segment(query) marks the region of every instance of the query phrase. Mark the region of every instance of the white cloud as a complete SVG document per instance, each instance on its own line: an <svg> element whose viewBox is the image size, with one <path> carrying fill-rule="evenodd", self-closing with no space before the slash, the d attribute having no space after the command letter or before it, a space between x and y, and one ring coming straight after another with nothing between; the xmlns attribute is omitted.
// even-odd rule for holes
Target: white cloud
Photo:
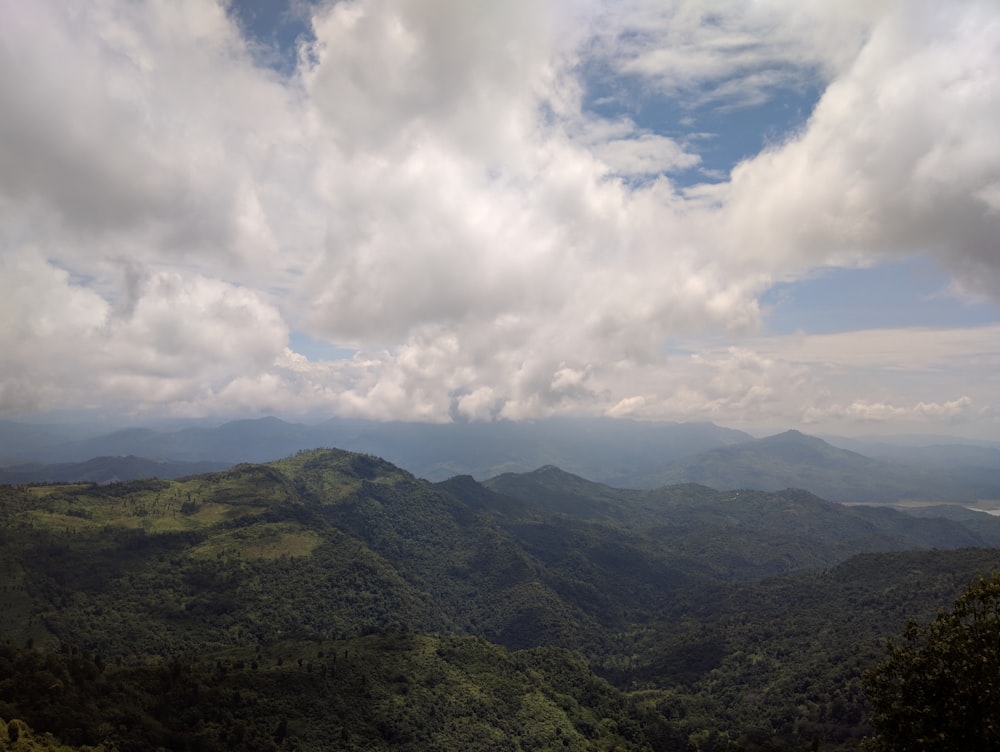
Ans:
<svg viewBox="0 0 1000 752"><path fill-rule="evenodd" d="M275 308L264 301L258 293L215 280L172 273L154 273L137 284L136 295L127 308L118 309L95 292L73 281L69 274L30 251L6 257L0 265L5 289L0 344L6 354L0 366L0 411L15 413L69 406L92 406L119 402L133 408L192 402L208 403L236 378L269 370L285 346L288 331Z"/></svg>
<svg viewBox="0 0 1000 752"><path fill-rule="evenodd" d="M276 250L276 237L302 216L290 187L307 173L307 151L294 92L282 87L276 78L252 67L245 45L219 5L199 1L122 3L103 0L85 4L3 2L6 30L0 50L0 103L5 115L0 121L0 208L8 233L24 234L45 245L45 253L89 274L96 259L116 256L153 263L173 262L229 275L247 273Z"/></svg>
<svg viewBox="0 0 1000 752"><path fill-rule="evenodd" d="M942 372L949 369L959 372L967 368L970 373L983 372L1000 364L1000 325L944 329L926 328L881 329L822 335L794 335L755 340L751 343L758 351L794 362L832 368L851 369L866 373L899 371L922 372Z"/></svg>
<svg viewBox="0 0 1000 752"><path fill-rule="evenodd" d="M997 273L996 238L1000 236L1000 217L983 201L1000 173L1000 145L993 135L1000 116L1000 22L994 2L972 2L953 7L930 2L894 3L873 27L866 44L851 65L828 86L801 137L740 164L729 183L713 196L724 205L725 234L758 247L761 262L789 272L821 263L874 254L899 255L921 251L933 252L973 290L1000 295L1000 278ZM732 252L746 254L742 244Z"/></svg>
<svg viewBox="0 0 1000 752"><path fill-rule="evenodd" d="M609 5L601 12L598 30L599 50L614 72L640 77L645 83L693 105L711 100L729 107L757 104L774 96L775 89L800 87L817 79L827 80L848 65L863 44L868 27L888 3L851 0L836 3L772 0L750 3L735 0L633 0Z"/></svg>
<svg viewBox="0 0 1000 752"><path fill-rule="evenodd" d="M571 7L553 3L539 5L523 0L501 3L442 2L419 4L386 0L357 0L334 4L313 19L316 42L311 52L316 61L305 74L306 87L339 147L346 152L375 151L387 157L417 148L424 139L444 139L454 151L473 156L487 167L515 165L535 146L529 140L539 118L537 103L542 100L557 113L574 106L580 90L566 72L581 30L561 22L557 12Z"/></svg>
<svg viewBox="0 0 1000 752"><path fill-rule="evenodd" d="M958 329L913 328L872 330L825 335L797 335L753 340L747 344L764 357L802 369L810 374L814 386L808 398L800 400L803 421L814 424L881 422L895 421L899 424L978 419L986 424L992 422L996 396L991 375L1000 365L1000 326L984 326Z"/></svg>
<svg viewBox="0 0 1000 752"><path fill-rule="evenodd" d="M893 422L897 425L908 422L945 421L954 422L975 414L974 404L970 398L963 396L945 403L921 402L914 405L899 406L891 403L857 400L848 405L831 405L824 408L808 408L803 417L805 423L828 423L832 420L852 424L879 423Z"/></svg>
<svg viewBox="0 0 1000 752"><path fill-rule="evenodd" d="M11 413L41 410L73 401L88 403L98 397L91 392L99 374L89 367L92 353L87 344L101 335L110 311L106 302L93 292L72 284L67 273L46 263L34 249L26 248L0 256L0 277L3 281L4 294L0 298L0 347L5 355L0 360L0 410Z"/></svg>
<svg viewBox="0 0 1000 752"><path fill-rule="evenodd" d="M594 154L608 166L612 173L623 175L653 175L692 167L700 163L700 157L684 150L675 140L652 134L644 134L636 138L618 139L598 145Z"/></svg>
<svg viewBox="0 0 1000 752"><path fill-rule="evenodd" d="M858 2L491 3L346 0L316 11L314 43L290 80L258 67L222 6L198 0L73 3L0 1L6 32L0 42L0 182L0 341L13 356L0 364L0 411L125 402L132 408L186 413L285 409L425 420L527 418L561 412L775 424L800 420L810 407L837 421L863 415L843 405L909 405L926 419L942 418L966 396L974 415L996 400L989 387L970 389L956 363L978 375L997 364L982 331L924 334L875 332L799 341L754 339L764 319L758 297L777 280L792 280L818 266L923 251L936 253L971 293L1000 298L997 268L1000 94L1000 17L992 3ZM803 132L738 166L729 181L679 192L670 175L698 164L695 140L642 130L624 112L605 119L582 109L590 64L680 99L743 105L805 82L829 84ZM286 348L290 329L358 352L353 359L313 363ZM692 344L689 354L665 353L665 344L707 335L725 340Z"/></svg>
<svg viewBox="0 0 1000 752"><path fill-rule="evenodd" d="M117 368L135 373L172 378L182 377L193 368L203 373L208 366L236 371L270 367L284 348L288 333L279 313L255 292L203 277L185 277L175 273L159 273L148 278L132 309L126 316L110 318L108 338L115 346L114 357L122 359Z"/></svg>

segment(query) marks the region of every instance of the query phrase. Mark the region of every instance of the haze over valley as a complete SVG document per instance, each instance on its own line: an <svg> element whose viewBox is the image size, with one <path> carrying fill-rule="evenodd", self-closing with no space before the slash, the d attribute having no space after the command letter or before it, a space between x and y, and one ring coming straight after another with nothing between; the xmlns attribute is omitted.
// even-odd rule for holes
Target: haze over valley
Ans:
<svg viewBox="0 0 1000 752"><path fill-rule="evenodd" d="M0 422L0 481L11 483L82 480L104 482L152 477L171 478L219 469L239 463L274 460L297 451L319 447L334 447L381 456L423 478L438 482L456 475L470 475L482 481L505 472L527 472L549 464L595 481L628 488L648 488L694 482L720 490L745 489L771 491L800 487L832 501L882 503L937 501L967 505L1000 500L1000 444L927 437L928 443L847 440L829 437L833 443L792 430L758 440L748 434L710 424L658 423L608 419L554 419L517 423L423 424L331 419L317 424L294 423L272 418L166 428L132 428L80 436L81 426L33 426L14 421Z"/></svg>

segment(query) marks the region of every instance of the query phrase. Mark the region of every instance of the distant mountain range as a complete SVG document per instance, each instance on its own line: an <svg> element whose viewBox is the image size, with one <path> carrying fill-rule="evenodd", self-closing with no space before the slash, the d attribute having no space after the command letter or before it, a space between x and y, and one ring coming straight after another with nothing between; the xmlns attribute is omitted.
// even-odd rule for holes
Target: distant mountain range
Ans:
<svg viewBox="0 0 1000 752"><path fill-rule="evenodd" d="M896 461L877 459L834 446L820 439L793 430L774 436L710 450L676 461L664 471L637 479L637 487L650 487L680 483L698 483L718 489L743 488L771 491L792 487L803 488L829 500L845 502L887 503L908 500L929 500L963 502L1000 498L1000 453L995 457L989 449L974 447L943 447L940 453L930 447L899 448ZM962 464L970 462L993 462L979 466Z"/></svg>
<svg viewBox="0 0 1000 752"><path fill-rule="evenodd" d="M606 419L553 419L535 422L464 423L443 425L336 419L313 425L292 423L272 417L231 422L215 427L193 426L172 430L132 428L81 438L79 428L45 427L0 420L0 464L84 462L92 458L130 455L177 462L218 462L229 463L270 461L304 449L332 447L378 455L428 480L442 480L463 473L482 479L505 472L529 471L548 463L611 484L664 469L673 460L697 452L752 440L749 434L705 423L653 423Z"/></svg>
<svg viewBox="0 0 1000 752"><path fill-rule="evenodd" d="M799 487L836 502L887 503L914 500L971 504L983 499L1000 499L1000 446L944 444L921 446L842 440L864 454L793 430L763 439L708 423L656 423L601 419L555 419L523 423L417 424L335 419L314 425L287 422L273 417L229 422L217 427L191 426L169 430L131 428L93 436L80 436L81 428L43 427L1 420L0 427L0 483L84 480L103 482L149 476L172 478L246 462L264 462L305 449L333 447L380 456L428 480L438 481L462 474L481 479L553 465L582 477L620 487L649 488L694 482L719 490L737 489L776 490Z"/></svg>

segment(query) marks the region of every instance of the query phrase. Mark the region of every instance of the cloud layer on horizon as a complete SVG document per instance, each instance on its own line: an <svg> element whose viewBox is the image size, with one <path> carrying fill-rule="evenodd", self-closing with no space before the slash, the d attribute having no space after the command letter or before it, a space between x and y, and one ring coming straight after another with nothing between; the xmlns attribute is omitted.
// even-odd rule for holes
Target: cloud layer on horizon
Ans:
<svg viewBox="0 0 1000 752"><path fill-rule="evenodd" d="M70 407L108 407L181 415L246 412L318 412L420 420L527 418L573 413L770 425L977 421L995 431L996 328L886 333L881 342L912 342L905 358L880 358L874 331L817 337L768 337L761 297L770 287L834 265L865 265L921 253L936 260L960 296L1000 301L1000 11L993 2L764 2L487 3L351 0L313 9L313 38L300 41L298 69L289 77L255 63L253 47L223 6L201 0L66 3L0 1L0 346L0 414L12 415ZM735 166L727 180L693 185L678 176L700 164L696 140L644 130L625 112L602 117L586 106L588 78L595 70L689 106L709 100L738 111L784 90L818 83L823 93L803 128ZM288 345L295 330L355 353L350 359L311 360Z"/></svg>

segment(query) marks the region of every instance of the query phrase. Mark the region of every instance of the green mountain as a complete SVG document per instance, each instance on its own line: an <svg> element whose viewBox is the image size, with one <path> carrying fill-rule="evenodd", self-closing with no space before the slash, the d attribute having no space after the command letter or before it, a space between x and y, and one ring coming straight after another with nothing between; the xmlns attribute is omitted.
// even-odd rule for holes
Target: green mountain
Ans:
<svg viewBox="0 0 1000 752"><path fill-rule="evenodd" d="M23 721L40 740L49 731L65 743L135 749L615 749L800 749L817 734L846 750L866 731L858 674L906 617L934 614L974 575L998 566L996 518L974 512L956 519L910 516L889 508L844 507L803 492L722 492L695 485L631 491L594 483L552 467L478 483L467 475L432 484L374 456L316 449L270 463L173 480L0 487L0 635L9 641L0 659L0 719Z"/></svg>

